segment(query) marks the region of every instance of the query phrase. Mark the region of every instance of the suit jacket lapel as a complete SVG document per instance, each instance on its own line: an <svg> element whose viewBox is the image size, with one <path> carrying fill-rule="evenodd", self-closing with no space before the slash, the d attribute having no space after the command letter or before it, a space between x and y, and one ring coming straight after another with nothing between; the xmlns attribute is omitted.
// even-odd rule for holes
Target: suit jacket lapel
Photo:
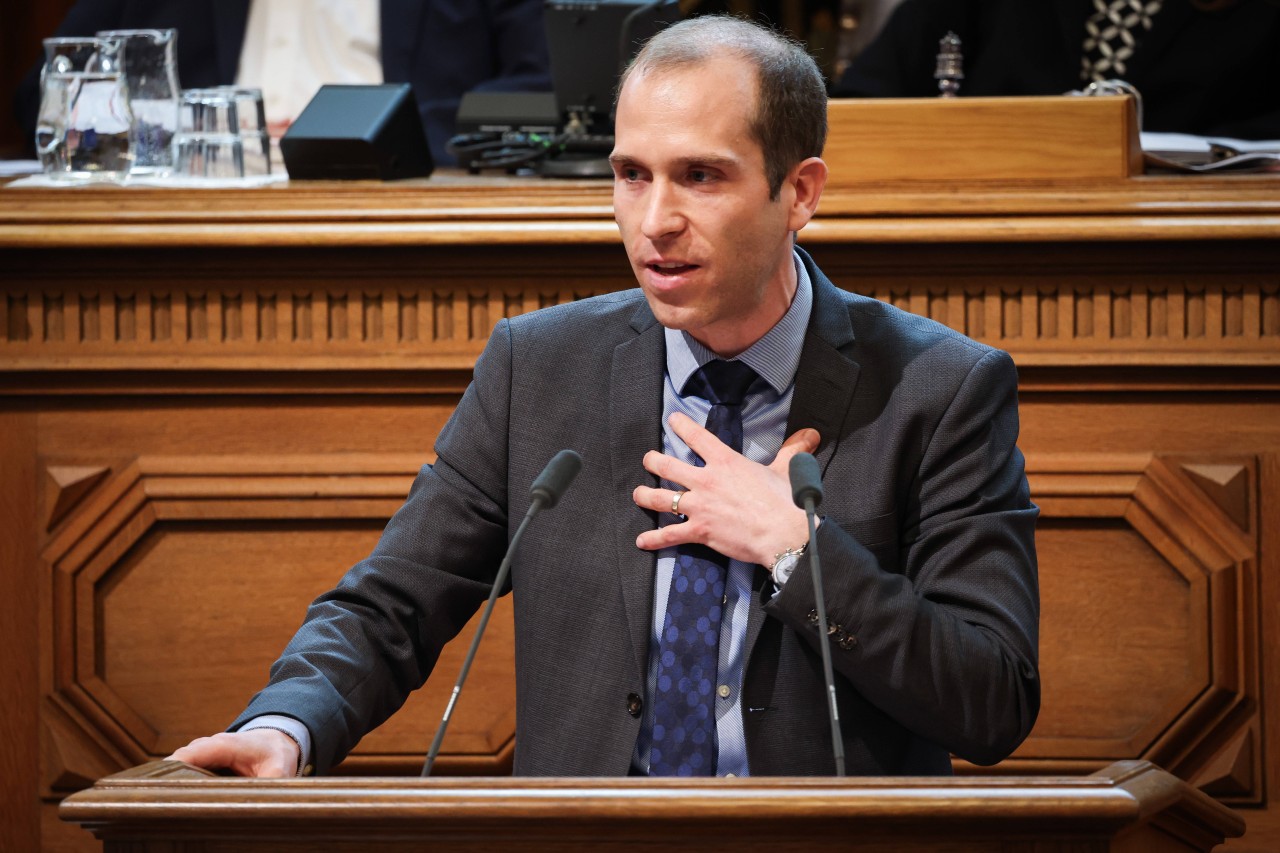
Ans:
<svg viewBox="0 0 1280 853"><path fill-rule="evenodd" d="M822 442L815 454L824 472L835 451L849 409L861 366L845 354L843 349L854 342L854 335L847 308L838 289L816 266L806 252L799 250L813 284L814 298L811 317L795 381L795 387L787 429L788 436L803 427L818 429Z"/></svg>
<svg viewBox="0 0 1280 853"><path fill-rule="evenodd" d="M421 41L418 36L425 5L421 0L382 0L380 10L381 59L385 82L411 82L411 73L416 47ZM415 92L415 96L421 99L429 93Z"/></svg>
<svg viewBox="0 0 1280 853"><path fill-rule="evenodd" d="M817 267L805 250L797 250L813 285L814 298L812 312L795 381L795 387L786 432L788 436L805 426L818 430L822 439L815 455L824 473L834 455L852 402L861 366L844 352L855 340L848 309L837 288ZM745 649L750 653L765 619L762 607L752 607L749 612Z"/></svg>
<svg viewBox="0 0 1280 853"><path fill-rule="evenodd" d="M647 672L647 659L651 632L656 554L639 550L634 541L641 532L652 529L657 524L654 514L635 505L631 496L636 485L657 486L657 478L644 471L641 460L646 451L663 449L661 433L665 368L665 342L663 330L645 304L636 310L632 324L639 335L615 349L610 378L610 440L614 510L612 516L617 520L616 545L625 618L635 651L638 670L642 675Z"/></svg>
<svg viewBox="0 0 1280 853"><path fill-rule="evenodd" d="M248 21L250 0L221 0L210 4L214 18L216 59L218 79L227 83L235 81L238 70L240 56Z"/></svg>

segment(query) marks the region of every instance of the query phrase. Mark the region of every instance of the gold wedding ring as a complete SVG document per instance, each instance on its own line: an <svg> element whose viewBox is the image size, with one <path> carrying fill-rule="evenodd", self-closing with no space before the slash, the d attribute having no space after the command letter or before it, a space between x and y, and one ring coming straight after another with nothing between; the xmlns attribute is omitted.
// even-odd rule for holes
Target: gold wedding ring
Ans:
<svg viewBox="0 0 1280 853"><path fill-rule="evenodd" d="M671 514L680 515L679 506L681 499L686 492L684 491L676 491L673 497L671 507Z"/></svg>

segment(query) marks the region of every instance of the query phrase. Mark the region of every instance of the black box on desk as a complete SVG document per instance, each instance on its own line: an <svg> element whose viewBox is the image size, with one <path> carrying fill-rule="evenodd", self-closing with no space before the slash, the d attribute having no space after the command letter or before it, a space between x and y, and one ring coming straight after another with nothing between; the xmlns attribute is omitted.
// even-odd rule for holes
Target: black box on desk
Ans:
<svg viewBox="0 0 1280 853"><path fill-rule="evenodd" d="M457 134L498 133L538 133L555 136L561 129L561 121L555 94L551 92L469 92L462 96L456 122Z"/></svg>
<svg viewBox="0 0 1280 853"><path fill-rule="evenodd" d="M339 179L387 180L430 176L434 165L416 102L410 84L352 85L323 85L282 137L280 148L290 180Z"/></svg>

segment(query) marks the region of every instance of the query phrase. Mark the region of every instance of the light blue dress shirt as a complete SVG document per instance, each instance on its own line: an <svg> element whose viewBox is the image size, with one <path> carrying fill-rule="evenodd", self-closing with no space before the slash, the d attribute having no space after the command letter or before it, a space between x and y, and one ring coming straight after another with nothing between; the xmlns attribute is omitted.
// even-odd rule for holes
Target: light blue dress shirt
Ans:
<svg viewBox="0 0 1280 853"><path fill-rule="evenodd" d="M813 304L812 285L803 264L793 255L797 276L797 292L787 313L767 334L736 358L753 368L765 381L768 388L747 398L743 411L743 455L762 464L772 463L785 439L796 374ZM726 579L726 595L719 650L716 708L717 742L717 776L749 776L740 696L745 659L745 636L755 565L731 559ZM695 396L682 397L679 390L700 366L718 357L686 333L666 329L666 371L663 406L663 452L692 465L696 456L670 428L669 419L674 412L683 412L699 424L705 424L711 403ZM676 548L667 548L658 553L647 694L651 698L656 691L658 644L666 614L666 603L672 578ZM633 774L648 775L653 723L653 702L646 700L633 763ZM678 523L673 515L662 512L659 525ZM680 488L675 484L663 481L662 488Z"/></svg>

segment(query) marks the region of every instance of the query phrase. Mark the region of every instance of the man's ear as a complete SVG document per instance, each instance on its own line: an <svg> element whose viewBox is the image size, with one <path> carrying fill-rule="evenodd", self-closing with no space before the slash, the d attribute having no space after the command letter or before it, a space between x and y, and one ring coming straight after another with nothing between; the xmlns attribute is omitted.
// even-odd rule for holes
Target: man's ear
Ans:
<svg viewBox="0 0 1280 853"><path fill-rule="evenodd" d="M828 168L824 161L817 157L809 157L795 166L787 177L787 182L792 186L794 191L789 214L789 231L798 231L806 225L816 213L817 207L828 176Z"/></svg>

